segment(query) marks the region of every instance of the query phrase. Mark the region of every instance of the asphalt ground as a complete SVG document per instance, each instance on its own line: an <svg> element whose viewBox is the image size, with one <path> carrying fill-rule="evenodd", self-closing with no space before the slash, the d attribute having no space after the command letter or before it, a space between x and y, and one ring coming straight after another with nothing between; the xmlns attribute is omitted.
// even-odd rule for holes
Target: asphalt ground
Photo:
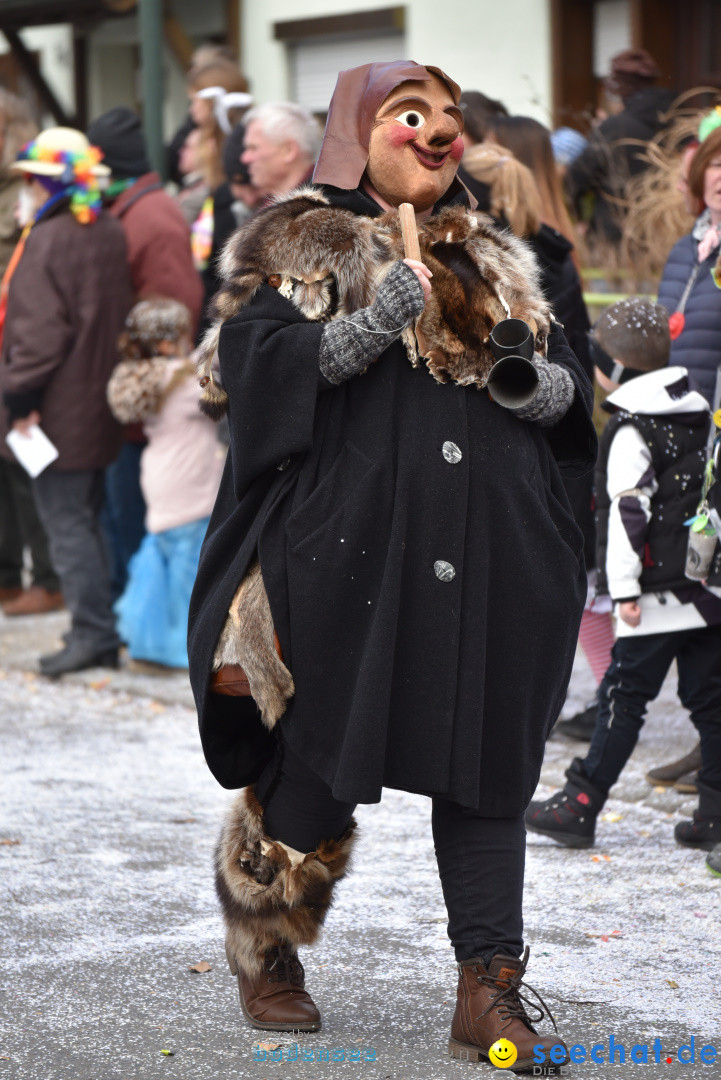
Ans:
<svg viewBox="0 0 721 1080"><path fill-rule="evenodd" d="M446 918L433 855L428 799L388 790L381 804L358 808L361 835L353 873L340 886L320 944L302 953L309 988L323 1013L323 1031L303 1036L255 1032L243 1020L223 951L223 934L212 885L212 851L229 793L219 789L202 760L186 676L90 671L53 684L32 673L39 652L52 650L66 624L64 615L0 621L0 913L0 1076L20 1080L144 1080L170 1076L192 1080L358 1077L368 1080L449 1080L496 1075L503 1070L451 1061L446 1053L457 975L445 931ZM588 851L572 851L529 835L525 901L526 935L532 951L528 977L552 1009L565 1040L604 1060L570 1066L566 1075L611 1080L720 1076L721 1064L701 1065L698 1051L710 1043L721 1053L721 880L707 874L703 854L676 846L672 826L693 811L694 798L652 789L644 780L645 771L690 749L695 737L669 678L649 715L641 740L599 823L597 845ZM585 745L554 736L549 743L540 794L557 789L570 758ZM578 657L565 712L569 716L589 698L593 684L586 662ZM694 1037L696 1064L678 1064L677 1051ZM625 1062L607 1063L610 1036L625 1049ZM629 1062L632 1046L650 1045L649 1064ZM202 960L212 968L202 975L188 969ZM655 1039L663 1052L654 1064Z"/></svg>

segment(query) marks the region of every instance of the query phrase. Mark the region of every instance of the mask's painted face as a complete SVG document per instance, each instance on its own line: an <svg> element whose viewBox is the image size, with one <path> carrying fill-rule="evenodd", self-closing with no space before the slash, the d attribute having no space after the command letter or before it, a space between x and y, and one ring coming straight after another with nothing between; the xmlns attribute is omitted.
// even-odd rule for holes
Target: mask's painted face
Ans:
<svg viewBox="0 0 721 1080"><path fill-rule="evenodd" d="M463 153L463 116L443 81L434 75L429 82L406 81L390 93L377 112L371 133L369 157L366 173L370 182L379 194L393 207L409 201L418 213L428 209L446 192L453 180Z"/></svg>

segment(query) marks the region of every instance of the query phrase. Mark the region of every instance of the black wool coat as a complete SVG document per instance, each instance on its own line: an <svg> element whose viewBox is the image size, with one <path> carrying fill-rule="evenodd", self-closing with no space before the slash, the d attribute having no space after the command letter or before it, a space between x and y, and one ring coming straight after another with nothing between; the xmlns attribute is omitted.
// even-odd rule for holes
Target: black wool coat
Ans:
<svg viewBox="0 0 721 1080"><path fill-rule="evenodd" d="M535 254L540 268L544 293L551 304L555 316L563 325L566 338L576 358L592 383L593 379L593 365L590 357L587 334L591 326L583 299L582 285L572 257L573 245L559 232L542 223L537 234L529 238L528 242ZM593 476L590 472L579 478L565 477L564 484L574 517L584 535L584 556L587 569L594 568L596 540L593 507Z"/></svg>
<svg viewBox="0 0 721 1080"><path fill-rule="evenodd" d="M297 691L280 722L284 740L329 784L338 800L377 802L384 786L446 797L492 817L521 814L536 788L546 738L565 698L586 590L581 534L571 515L560 474L580 475L593 466L596 450L590 386L558 328L549 337L549 357L568 368L577 390L567 415L550 430L519 420L477 388L436 383L425 367L413 369L400 342L394 343L365 373L334 387L319 374L318 353L323 326L309 321L270 286L262 286L251 303L222 327L219 352L222 383L229 396L230 451L205 542L191 604L189 647L190 670L206 760L221 785L234 788L254 781L276 738L264 730L252 702L208 694L213 652L233 596L257 550L276 628ZM381 212L365 195L338 194L336 201L366 214Z"/></svg>

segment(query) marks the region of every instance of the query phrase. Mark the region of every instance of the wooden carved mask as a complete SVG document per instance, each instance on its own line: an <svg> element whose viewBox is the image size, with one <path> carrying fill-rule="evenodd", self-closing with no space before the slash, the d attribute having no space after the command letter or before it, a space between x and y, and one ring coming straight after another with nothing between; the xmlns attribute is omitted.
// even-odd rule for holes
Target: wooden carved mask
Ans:
<svg viewBox="0 0 721 1080"><path fill-rule="evenodd" d="M372 126L366 176L375 190L393 207L409 201L418 213L430 209L448 189L453 181L463 153L463 116L448 87L439 77L432 75L427 81L405 81L388 94L378 110Z"/></svg>

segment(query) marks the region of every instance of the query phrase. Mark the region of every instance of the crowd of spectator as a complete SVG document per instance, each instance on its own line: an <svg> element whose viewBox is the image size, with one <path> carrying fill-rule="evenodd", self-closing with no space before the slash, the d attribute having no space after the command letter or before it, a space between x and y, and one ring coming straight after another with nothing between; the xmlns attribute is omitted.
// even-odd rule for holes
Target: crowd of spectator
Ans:
<svg viewBox="0 0 721 1080"><path fill-rule="evenodd" d="M61 649L39 659L42 674L55 676L95 665L118 666L123 645L132 661L163 669L187 666L185 631L192 580L226 454L222 424L215 428L197 409L192 352L211 319L220 255L230 235L275 198L311 181L322 137L317 117L293 102L256 104L229 50L205 46L197 51L187 77L189 112L167 149L170 186L150 166L140 118L128 107L111 108L82 132L60 127L38 131L24 101L0 90L0 336L0 599L6 617L48 613L66 605L72 619ZM458 175L480 207L531 246L541 269L543 287L588 378L595 376L581 268L630 249L643 183L666 208L665 261L658 296L670 318L669 364L687 369L691 388L718 410L716 373L721 359L721 114L699 108L672 139L674 94L656 85L661 74L649 53L630 49L614 58L605 87L604 106L587 135L568 126L552 132L532 117L510 115L504 104L478 91L463 92L465 154ZM590 592L579 638L602 692L614 647L613 596L598 590L593 477L567 482L569 501L583 533ZM30 440L38 425L56 449L56 460L31 478L4 438L11 429ZM596 727L598 704L594 699L583 713L558 725L566 735L590 740ZM681 764L698 761L698 747Z"/></svg>

